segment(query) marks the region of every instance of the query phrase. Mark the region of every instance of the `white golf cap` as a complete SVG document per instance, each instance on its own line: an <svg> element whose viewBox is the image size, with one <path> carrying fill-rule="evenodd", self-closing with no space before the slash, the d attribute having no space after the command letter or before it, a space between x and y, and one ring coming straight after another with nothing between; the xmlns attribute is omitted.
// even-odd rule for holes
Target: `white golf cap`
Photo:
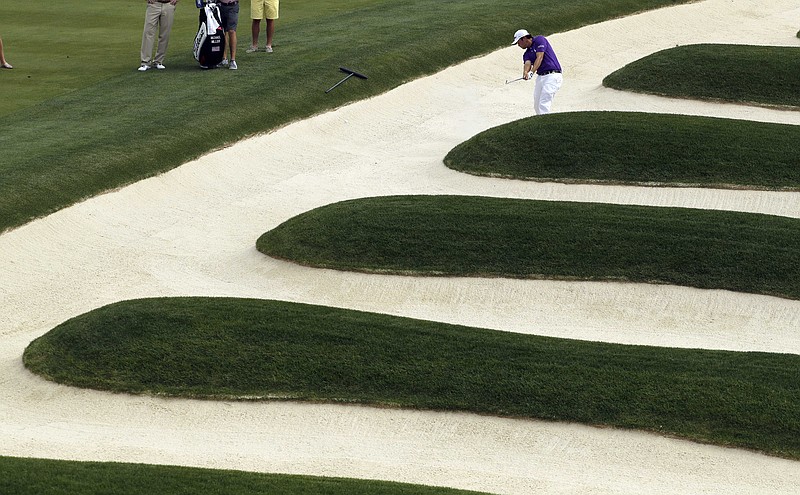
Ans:
<svg viewBox="0 0 800 495"><path fill-rule="evenodd" d="M527 30L523 29L518 29L514 34L514 40L512 44L513 45L517 44L520 39L524 37L529 36L530 34Z"/></svg>

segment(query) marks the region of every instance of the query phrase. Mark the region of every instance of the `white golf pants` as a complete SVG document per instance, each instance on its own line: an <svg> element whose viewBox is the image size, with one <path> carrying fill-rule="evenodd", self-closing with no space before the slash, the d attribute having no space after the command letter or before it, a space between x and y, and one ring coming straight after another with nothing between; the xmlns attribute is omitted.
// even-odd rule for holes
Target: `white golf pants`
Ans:
<svg viewBox="0 0 800 495"><path fill-rule="evenodd" d="M551 109L552 103L556 93L561 87L563 80L563 76L560 72L543 75L538 75L535 82L534 97L535 114L540 115L549 113Z"/></svg>

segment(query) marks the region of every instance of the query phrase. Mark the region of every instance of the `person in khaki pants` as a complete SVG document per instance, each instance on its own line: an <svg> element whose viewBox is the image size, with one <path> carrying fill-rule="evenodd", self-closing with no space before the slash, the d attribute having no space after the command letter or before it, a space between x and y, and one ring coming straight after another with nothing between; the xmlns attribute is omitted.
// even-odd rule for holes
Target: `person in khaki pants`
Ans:
<svg viewBox="0 0 800 495"><path fill-rule="evenodd" d="M142 38L141 53L141 64L138 70L145 71L153 67L162 70L166 68L163 64L169 41L170 32L172 27L176 5L179 0L147 0L147 7ZM158 40L156 53L153 59L153 49L155 41L156 33L158 31Z"/></svg>

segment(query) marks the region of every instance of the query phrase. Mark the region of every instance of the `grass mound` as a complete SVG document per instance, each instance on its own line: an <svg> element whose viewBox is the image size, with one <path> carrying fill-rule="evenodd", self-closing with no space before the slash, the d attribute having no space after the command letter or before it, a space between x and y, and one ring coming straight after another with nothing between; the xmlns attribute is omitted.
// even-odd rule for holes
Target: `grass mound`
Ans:
<svg viewBox="0 0 800 495"><path fill-rule="evenodd" d="M482 132L450 151L443 162L449 167L470 174L542 181L583 182L677 186L788 189L800 190L800 159L796 152L796 143L800 142L800 127L796 126L713 118L657 114L617 112L577 112L527 118Z"/></svg>
<svg viewBox="0 0 800 495"><path fill-rule="evenodd" d="M800 107L800 94L797 90L797 75L800 71L800 48L739 45L700 44L677 47L661 51L634 62L612 73L604 79L603 84L611 88L674 97L719 100L740 103L774 106Z"/></svg>
<svg viewBox="0 0 800 495"><path fill-rule="evenodd" d="M800 299L800 220L759 214L686 209L454 196L395 196L351 200L321 207L288 220L259 238L256 247L264 254L310 266L371 272L423 275L490 276L555 279L606 280L670 284L709 289L723 289Z"/></svg>
<svg viewBox="0 0 800 495"><path fill-rule="evenodd" d="M33 342L25 352L24 361L29 370L60 383L123 392L163 394L207 398L286 398L317 401L336 401L550 419L649 430L701 441L756 449L776 455L800 458L800 384L797 380L800 355L676 349L586 342L516 334L326 307L265 300L218 298L170 298L127 301L110 305L69 320Z"/></svg>
<svg viewBox="0 0 800 495"><path fill-rule="evenodd" d="M450 489L379 481L253 473L234 471L124 463L84 462L0 457L0 493L18 495L178 495L193 494L216 495L299 495L303 494L336 495L452 495L478 493Z"/></svg>

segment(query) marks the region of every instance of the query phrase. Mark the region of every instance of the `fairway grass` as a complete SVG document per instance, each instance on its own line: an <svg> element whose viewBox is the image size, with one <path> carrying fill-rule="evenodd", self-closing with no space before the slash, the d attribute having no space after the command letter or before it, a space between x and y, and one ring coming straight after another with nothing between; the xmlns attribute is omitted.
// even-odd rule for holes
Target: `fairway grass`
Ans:
<svg viewBox="0 0 800 495"><path fill-rule="evenodd" d="M450 151L443 161L449 168L476 175L540 181L643 185L756 189L800 190L800 158L797 153L797 145L800 141L800 127L796 126L704 117L626 112L577 112L527 118L482 132Z"/></svg>
<svg viewBox="0 0 800 495"><path fill-rule="evenodd" d="M70 319L30 344L23 357L29 370L58 383L112 391L213 399L283 399L342 402L397 407L463 411L503 416L544 419L647 430L704 442L755 449L778 456L800 459L800 384L797 380L800 355L680 349L587 342L503 332L327 307L266 300L219 298L162 298L119 302Z"/></svg>
<svg viewBox="0 0 800 495"><path fill-rule="evenodd" d="M281 9L273 54L243 52L249 40L245 13L240 27L239 70L200 71L189 50L197 27L197 10L189 2L180 4L164 71L136 72L145 4L111 0L98 5L65 0L47 3L47 14L41 17L28 13L29 2L10 3L10 17L22 23L4 27L3 38L18 41L34 35L30 50L19 50L15 69L7 74L14 95L33 83L48 99L23 107L1 107L0 138L0 232L92 196L170 170L207 152L239 140L348 103L385 92L408 81L507 45L509 33L521 25L535 25L543 33L562 31L648 9L685 3L690 0L565 0L558 2L533 0L523 9L513 0L416 1L350 0L293 3ZM368 80L353 80L327 95L324 91L342 78L338 66L346 66L370 76ZM84 19L102 20L102 27L79 37ZM56 82L48 86L50 70ZM249 5L246 1L240 8L246 13Z"/></svg>
<svg viewBox="0 0 800 495"><path fill-rule="evenodd" d="M722 289L800 299L800 220L759 214L704 210L460 196L390 196L346 201L320 207L288 220L257 239L257 247L263 254L309 266L376 273L575 280L600 280L667 284L708 289Z"/></svg>
<svg viewBox="0 0 800 495"><path fill-rule="evenodd" d="M698 44L675 47L658 52L636 61L608 75L603 81L603 85L615 89L675 97L752 104L796 109L800 108L800 92L798 92L797 75L800 71L800 47L781 47L719 44Z"/></svg>
<svg viewBox="0 0 800 495"><path fill-rule="evenodd" d="M102 462L83 462L5 457L0 456L0 493L7 495L170 495L200 494L205 495L455 495L479 494L476 492L380 481L254 473L226 470L216 470L184 467Z"/></svg>

